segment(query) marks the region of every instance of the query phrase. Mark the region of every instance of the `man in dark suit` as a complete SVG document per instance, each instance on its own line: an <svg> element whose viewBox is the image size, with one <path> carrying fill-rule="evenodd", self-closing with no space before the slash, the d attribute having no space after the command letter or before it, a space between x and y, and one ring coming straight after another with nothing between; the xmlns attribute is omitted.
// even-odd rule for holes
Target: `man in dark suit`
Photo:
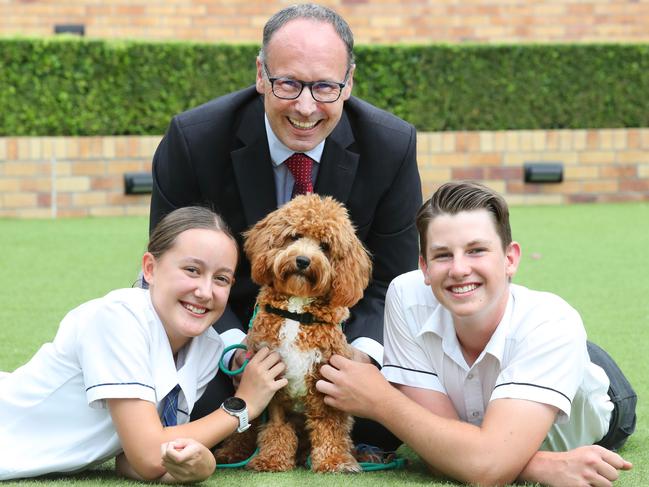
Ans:
<svg viewBox="0 0 649 487"><path fill-rule="evenodd" d="M413 126L351 95L355 70L352 34L346 22L330 9L316 5L305 4L286 8L273 16L265 26L262 47L257 62L256 85L216 99L174 117L154 156L150 229L166 214L177 207L196 204L209 205L222 215L237 236L291 198L295 180L286 159L294 153L308 155L314 193L332 196L346 205L359 237L371 253L374 267L372 280L362 300L353 308L344 330L354 349L354 360L382 364L384 298L388 284L396 276L417 267L418 245L414 217L421 203L421 186L416 161L416 134ZM242 256L227 310L215 326L227 344L241 341L252 311L258 287L251 282L249 262ZM204 395L191 417L199 417L219 406L223 398L223 374L217 374L217 382ZM392 448L397 444L374 436L375 424L365 431L363 422L357 422L354 438Z"/></svg>

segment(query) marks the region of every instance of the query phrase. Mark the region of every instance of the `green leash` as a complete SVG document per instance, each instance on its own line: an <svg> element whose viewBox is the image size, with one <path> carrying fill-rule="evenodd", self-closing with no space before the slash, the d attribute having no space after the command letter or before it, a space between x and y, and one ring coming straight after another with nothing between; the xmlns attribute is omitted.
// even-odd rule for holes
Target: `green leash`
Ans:
<svg viewBox="0 0 649 487"><path fill-rule="evenodd" d="M404 468L407 464L407 459L398 457L395 455L394 459L388 462L381 463L367 462L358 462L360 466L364 472L397 469ZM306 466L311 470L311 456L307 457Z"/></svg>
<svg viewBox="0 0 649 487"><path fill-rule="evenodd" d="M240 349L247 350L247 346L243 344L234 344L225 348L222 354L221 358L219 362L219 369L228 376L232 376L237 375L243 372L248 363L250 359L246 358L243 363L241 367L233 371L229 370L227 365L224 362L225 355L230 351L236 349Z"/></svg>
<svg viewBox="0 0 649 487"><path fill-rule="evenodd" d="M250 360L249 357L245 359L241 367L233 371L229 370L227 365L224 362L224 358L227 353L232 350L239 349L247 350L247 346L243 344L234 344L225 348L222 354L221 359L219 362L219 369L228 376L233 376L242 373ZM216 468L241 468L246 466L259 452L259 448L257 447L250 457L239 462L227 464L216 464ZM252 317L249 322L249 328L252 328L252 323L257 313L258 306L255 306ZM265 422L267 413L265 409L261 420Z"/></svg>
<svg viewBox="0 0 649 487"><path fill-rule="evenodd" d="M242 349L247 351L247 346L243 344L234 344L225 348L222 354L221 359L219 362L219 369L224 373L229 376L237 375L243 372L248 363L250 359L246 358L243 363L241 367L233 371L229 370L228 366L224 362L224 358L227 353L232 350L237 349ZM255 305L252 316L249 321L248 328L251 329L252 327L253 321L256 316L258 309L258 305Z"/></svg>
<svg viewBox="0 0 649 487"><path fill-rule="evenodd" d="M242 468L246 466L252 459L254 457L258 454L259 450L258 446L257 448L250 457L242 461L229 464L216 464L216 468Z"/></svg>
<svg viewBox="0 0 649 487"><path fill-rule="evenodd" d="M383 470L399 469L404 468L407 464L407 459L394 456L396 457L392 460L384 463L362 462L358 463L364 472L378 471ZM229 464L217 464L215 468L244 468L259 452L258 446L250 457L242 461ZM306 462L306 466L310 469L312 468L311 459L309 455Z"/></svg>

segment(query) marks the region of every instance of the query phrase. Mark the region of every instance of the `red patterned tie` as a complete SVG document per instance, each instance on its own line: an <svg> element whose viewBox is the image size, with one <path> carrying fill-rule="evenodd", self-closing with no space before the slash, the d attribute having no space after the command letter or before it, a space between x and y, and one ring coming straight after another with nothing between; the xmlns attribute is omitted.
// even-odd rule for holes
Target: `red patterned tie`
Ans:
<svg viewBox="0 0 649 487"><path fill-rule="evenodd" d="M313 159L302 153L295 153L284 161L294 177L295 182L292 193L292 198L300 194L313 193L312 173Z"/></svg>

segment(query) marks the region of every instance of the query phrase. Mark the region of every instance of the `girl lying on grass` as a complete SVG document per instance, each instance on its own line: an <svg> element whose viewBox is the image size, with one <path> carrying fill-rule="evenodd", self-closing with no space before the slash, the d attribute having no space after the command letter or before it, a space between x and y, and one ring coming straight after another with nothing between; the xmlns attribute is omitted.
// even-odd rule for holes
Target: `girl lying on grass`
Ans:
<svg viewBox="0 0 649 487"><path fill-rule="evenodd" d="M79 471L115 457L117 474L136 479L171 483L200 481L211 475L215 467L214 458L209 449L238 429L245 428L245 411L236 416L221 408L196 421L189 422L189 414L217 370L224 344L211 325L222 315L233 282L238 253L236 242L220 217L206 208L185 207L168 214L155 229L142 260L143 276L149 284L149 290L137 288L120 289L81 305L65 316L52 343L45 344L28 363L0 379L0 480L38 476L42 474ZM262 412L275 392L286 384L286 379L278 378L285 368L278 355L262 348L248 364L233 402L239 403L252 419Z"/></svg>

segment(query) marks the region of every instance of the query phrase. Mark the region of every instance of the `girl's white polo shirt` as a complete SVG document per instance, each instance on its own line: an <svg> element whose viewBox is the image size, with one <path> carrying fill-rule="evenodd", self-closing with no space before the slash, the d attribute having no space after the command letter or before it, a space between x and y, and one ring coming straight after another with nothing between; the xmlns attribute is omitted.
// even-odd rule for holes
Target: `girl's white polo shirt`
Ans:
<svg viewBox="0 0 649 487"><path fill-rule="evenodd" d="M560 412L542 447L557 452L597 442L607 433L613 405L607 393L609 381L603 370L590 362L586 347L586 334L579 314L561 298L550 293L534 291L514 284L510 285L510 297L504 316L481 354L471 367L466 363L457 338L451 314L437 302L430 288L425 284L422 272L418 270L400 276L393 280L386 295L385 322L385 345L383 375L391 382L442 392L448 396L461 420L480 426L489 402L501 398L525 399L555 406Z"/></svg>
<svg viewBox="0 0 649 487"><path fill-rule="evenodd" d="M177 383L181 386L178 409L178 424L187 422L193 406L215 374L223 347L222 339L211 327L199 337L194 338L184 350L177 369L164 328L152 306L148 290L130 288L113 291L104 297L87 302L68 313L62 321L53 343L44 344L32 359L0 382L0 480L35 476L47 473L76 471L112 458L121 452L121 447L106 404L108 398L137 398L152 402L160 409L162 400Z"/></svg>

